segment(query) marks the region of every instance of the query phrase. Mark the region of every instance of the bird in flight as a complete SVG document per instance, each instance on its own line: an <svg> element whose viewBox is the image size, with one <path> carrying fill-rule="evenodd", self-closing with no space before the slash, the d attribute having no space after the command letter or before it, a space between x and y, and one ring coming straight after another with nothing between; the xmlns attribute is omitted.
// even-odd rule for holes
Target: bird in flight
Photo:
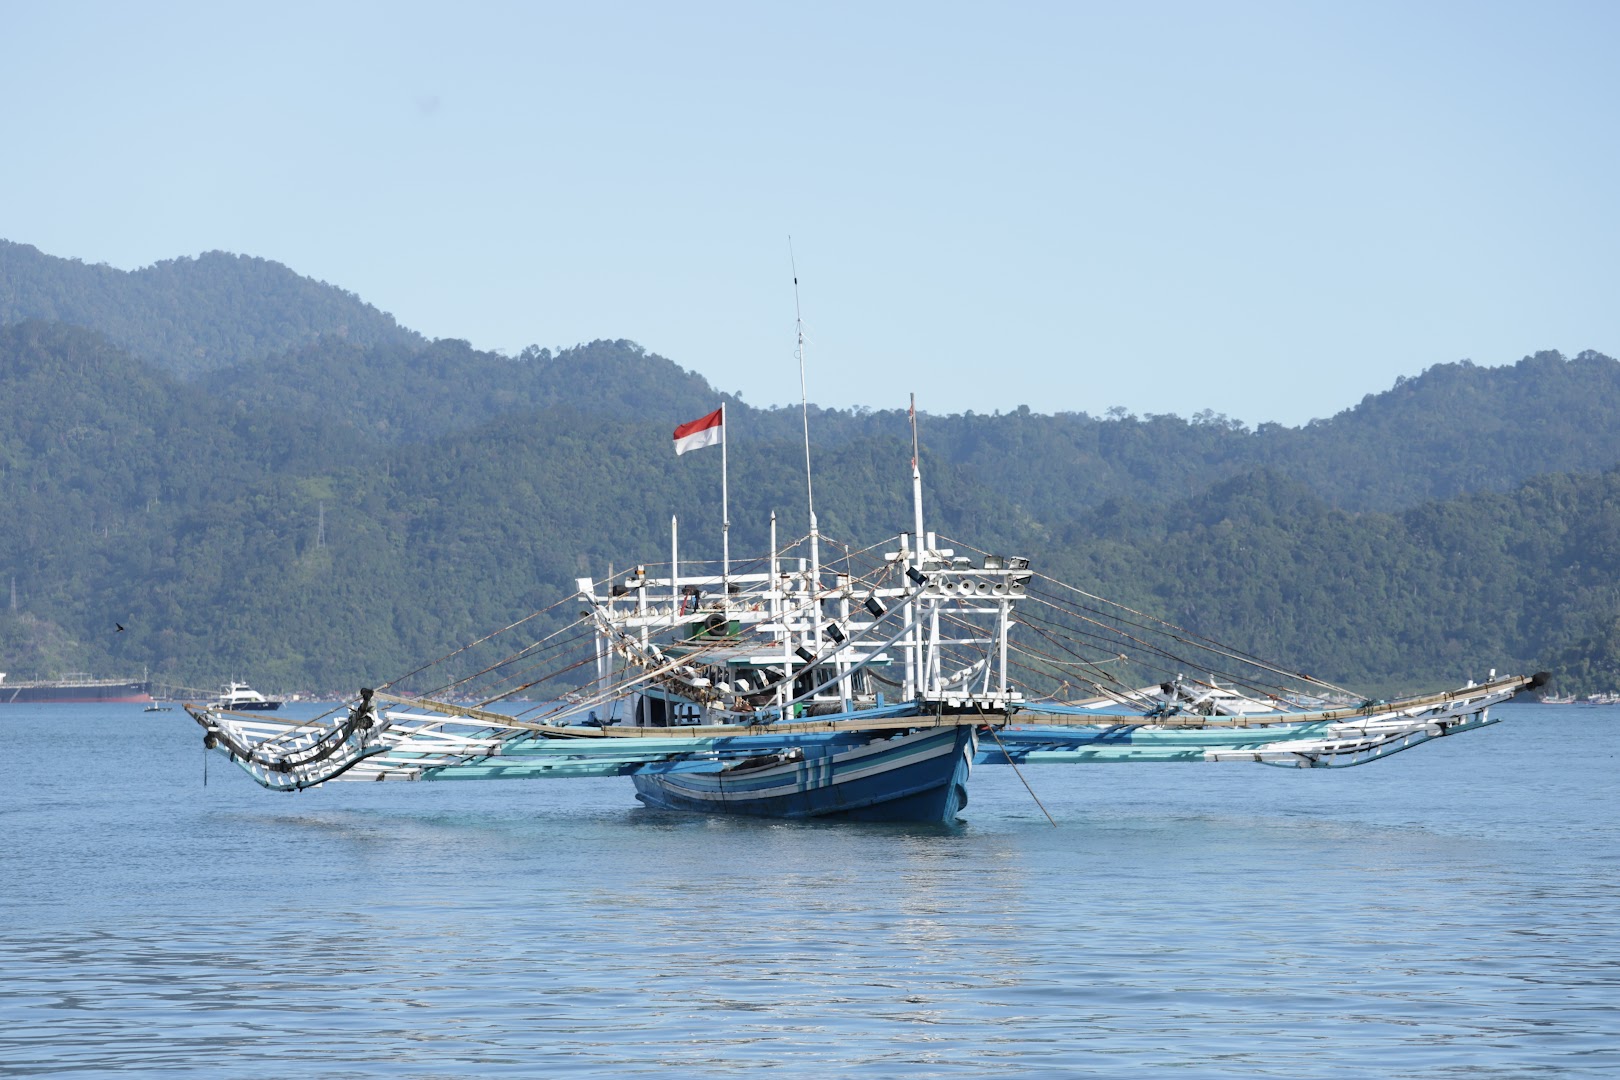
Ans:
<svg viewBox="0 0 1620 1080"><path fill-rule="evenodd" d="M115 622L115 633L124 632L125 628L123 625Z"/></svg>

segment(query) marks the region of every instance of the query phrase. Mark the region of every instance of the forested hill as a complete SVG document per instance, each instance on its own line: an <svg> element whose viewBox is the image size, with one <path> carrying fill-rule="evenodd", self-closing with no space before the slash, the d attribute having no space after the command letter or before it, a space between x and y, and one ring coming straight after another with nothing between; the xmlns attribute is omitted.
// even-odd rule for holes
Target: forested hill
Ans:
<svg viewBox="0 0 1620 1080"><path fill-rule="evenodd" d="M328 339L292 352L221 369L198 378L197 385L238 406L322 417L334 425L366 430L370 435L388 442L419 441L477 427L500 417L556 407L656 421L669 426L714 410L722 397L701 376L686 371L628 341L597 341L556 352L532 347L516 359L476 350L463 340L441 339L426 345L385 345L366 348Z"/></svg>
<svg viewBox="0 0 1620 1080"><path fill-rule="evenodd" d="M1076 510L1119 497L1150 505L1190 497L1221 481L1262 467L1295 478L1329 505L1351 510L1393 510L1473 492L1510 490L1534 476L1552 472L1599 472L1620 464L1620 362L1591 351L1571 359L1544 351L1508 367L1486 368L1464 362L1438 365L1333 417L1296 428L1267 423L1253 430L1206 412L1189 420L1167 415L1095 417L1070 414L1044 416L1022 410L1003 416L929 417L926 427L931 448L961 465L971 482L992 485L1025 507L1056 500ZM898 421L884 418L891 431Z"/></svg>
<svg viewBox="0 0 1620 1080"><path fill-rule="evenodd" d="M74 328L32 322L0 331L0 477L0 591L16 585L17 607L0 606L0 650L13 677L73 670L132 673L144 666L182 685L207 684L235 670L273 689L342 688L386 676L567 594L573 576L667 558L669 515L681 514L684 551L694 559L717 554L719 455L673 456L666 421L552 405L430 438L389 442L315 418L225 404ZM998 485L982 478L984 447L968 453L925 452L929 520L947 536L1031 555L1040 569L1343 683L1377 691L1549 666L1566 689L1610 688L1620 677L1620 473L1544 476L1506 493L1476 493L1387 513L1336 508L1305 483L1269 468L1250 469L1176 499L1124 487L1090 508L1027 493L1066 482L1064 468L1049 462ZM903 416L846 416L845 438L825 440L817 455L818 509L829 533L865 542L908 519ZM777 509L789 531L802 515L801 451L791 424L761 424L755 445L732 458L734 547L757 550ZM1015 416L931 421L929 429L966 423L1011 460L1040 451Z"/></svg>
<svg viewBox="0 0 1620 1080"><path fill-rule="evenodd" d="M125 282L56 321L16 321L16 294L46 295L63 259L34 274L22 245L6 245L0 366L0 668L16 678L75 670L128 674L145 666L171 682L204 686L236 671L273 690L342 689L392 674L566 594L575 575L667 559L670 516L681 515L684 552L697 559L718 554L718 454L672 455L670 428L713 408L723 396L698 375L624 340L499 357L450 339L423 343L388 320L370 343L332 318L369 308L263 261L221 256L161 265L210 280L141 307L120 271L78 266ZM1487 670L1554 669L1563 689L1620 689L1620 439L1620 364L1602 355L1541 353L1505 368L1441 364L1326 420L1252 430L1218 416L923 415L923 471L930 524L958 540L1031 555L1040 569L1349 685L1381 690L1480 676ZM811 410L821 525L835 537L867 543L907 523L909 434L903 410ZM729 397L734 551L761 548L774 509L790 533L803 513L803 453L798 409L756 409ZM118 337L161 342L183 325L190 340L228 343L188 369ZM303 327L265 348L277 304L282 326ZM244 268L290 288L253 292ZM214 308L201 299L254 293Z"/></svg>
<svg viewBox="0 0 1620 1080"><path fill-rule="evenodd" d="M357 345L423 343L418 335L399 326L393 318L343 290L300 276L276 262L215 251L197 257L168 260L131 272L47 255L28 245L0 239L0 325L32 319L58 321L96 330L118 345L181 377L290 350L327 337Z"/></svg>
<svg viewBox="0 0 1620 1080"><path fill-rule="evenodd" d="M1620 469L1594 476L1541 476L1510 492L1471 494L1391 513L1350 513L1331 507L1297 481L1260 469L1160 511L1122 501L1066 528L1050 547L1053 571L1074 580L1104 582L1145 609L1269 657L1287 657L1300 671L1333 672L1357 685L1391 692L1439 683L1463 673L1478 680L1492 667L1505 671L1551 670L1559 687L1586 692L1620 687Z"/></svg>
<svg viewBox="0 0 1620 1080"><path fill-rule="evenodd" d="M461 340L426 342L354 296L267 261L215 252L129 273L48 256L26 245L0 241L0 325L34 317L82 326L168 372L193 379L225 408L291 415L387 442L430 440L538 409L567 409L674 424L730 400L736 449L790 439L800 423L795 409L753 410L681 367L628 341L601 341L559 350L531 347L515 358L477 351ZM1546 351L1507 367L1489 368L1462 362L1437 365L1336 415L1296 428L1265 422L1253 431L1215 414L1092 417L1085 414L924 415L929 454L957 466L965 483L990 485L1039 518L1048 502L1079 510L1119 496L1158 503L1189 497L1224 479L1264 467L1297 479L1334 507L1391 510L1476 491L1504 491L1546 472L1599 472L1620 463L1620 363L1590 351L1570 358ZM816 410L812 436L822 446L904 435L899 410Z"/></svg>
<svg viewBox="0 0 1620 1080"><path fill-rule="evenodd" d="M1570 359L1546 351L1507 367L1485 368L1465 362L1438 365L1337 415L1296 428L1264 423L1256 431L1207 413L1188 419L1170 415L1092 417L1082 413L1043 415L1023 408L1004 415L923 415L924 438L930 455L959 467L966 482L992 486L1039 515L1044 502L1082 509L1121 495L1152 503L1184 498L1223 479L1265 466L1303 481L1328 503L1350 509L1394 509L1474 491L1503 491L1545 472L1599 472L1620 463L1620 362L1590 351ZM326 340L292 353L221 369L199 383L234 404L313 415L396 442L431 439L536 409L561 408L674 424L729 401L735 453L798 437L801 423L797 408L755 409L711 387L703 378L628 341L600 341L556 352L532 347L515 359L477 351L460 341L441 340L424 349L398 346L364 348ZM813 410L812 438L819 448L868 439L904 440L906 425L903 410Z"/></svg>

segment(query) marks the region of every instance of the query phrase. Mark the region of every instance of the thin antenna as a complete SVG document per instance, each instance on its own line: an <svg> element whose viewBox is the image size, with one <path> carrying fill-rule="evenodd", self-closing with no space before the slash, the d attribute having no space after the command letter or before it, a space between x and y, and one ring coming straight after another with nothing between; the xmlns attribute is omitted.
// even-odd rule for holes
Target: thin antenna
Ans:
<svg viewBox="0 0 1620 1080"><path fill-rule="evenodd" d="M794 286L797 344L797 351L801 380L801 401L804 429L811 571L810 588L812 615L812 628L811 649L819 651L822 639L821 566L819 558L819 529L814 507L808 423L808 409L804 354L804 336L799 299L797 271L791 238L789 234L790 256Z"/></svg>
<svg viewBox="0 0 1620 1080"><path fill-rule="evenodd" d="M796 350L801 380L801 402L803 415L808 507L813 532L815 528L815 518L808 424L807 387L805 369L804 346L805 341L801 314L796 263L790 234L789 241L794 290L797 346Z"/></svg>
<svg viewBox="0 0 1620 1080"><path fill-rule="evenodd" d="M915 399L915 394L911 393L909 415L913 441L912 474L914 505L914 525L916 532L915 544L919 554L918 561L920 566L924 535L923 528L922 495L920 473L920 456Z"/></svg>

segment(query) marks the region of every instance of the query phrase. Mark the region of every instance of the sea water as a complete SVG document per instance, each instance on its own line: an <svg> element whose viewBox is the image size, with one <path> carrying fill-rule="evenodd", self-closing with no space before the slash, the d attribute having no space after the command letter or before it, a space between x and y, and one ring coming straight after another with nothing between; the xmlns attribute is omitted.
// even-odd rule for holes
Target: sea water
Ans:
<svg viewBox="0 0 1620 1080"><path fill-rule="evenodd" d="M144 713L139 706L0 706L0 1073L244 1077L723 1076L765 1070L782 1077L1025 1077L1167 1075L1183 1077L1570 1077L1620 1072L1620 710L1519 704L1496 710L1507 722L1359 768L1335 771L1206 764L1026 766L1021 779L1007 766L977 768L963 824L953 827L793 824L639 809L627 779L468 783L339 784L295 795L266 792L216 755L204 766L200 729L182 712Z"/></svg>

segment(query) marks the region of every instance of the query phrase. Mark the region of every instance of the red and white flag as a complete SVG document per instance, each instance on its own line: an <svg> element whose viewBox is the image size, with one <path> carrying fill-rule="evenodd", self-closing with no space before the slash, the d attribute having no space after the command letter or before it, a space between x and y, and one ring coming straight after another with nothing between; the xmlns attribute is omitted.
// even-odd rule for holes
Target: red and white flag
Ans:
<svg viewBox="0 0 1620 1080"><path fill-rule="evenodd" d="M678 456L688 451L723 443L723 408L717 410L699 419L680 425L674 429L674 449Z"/></svg>

